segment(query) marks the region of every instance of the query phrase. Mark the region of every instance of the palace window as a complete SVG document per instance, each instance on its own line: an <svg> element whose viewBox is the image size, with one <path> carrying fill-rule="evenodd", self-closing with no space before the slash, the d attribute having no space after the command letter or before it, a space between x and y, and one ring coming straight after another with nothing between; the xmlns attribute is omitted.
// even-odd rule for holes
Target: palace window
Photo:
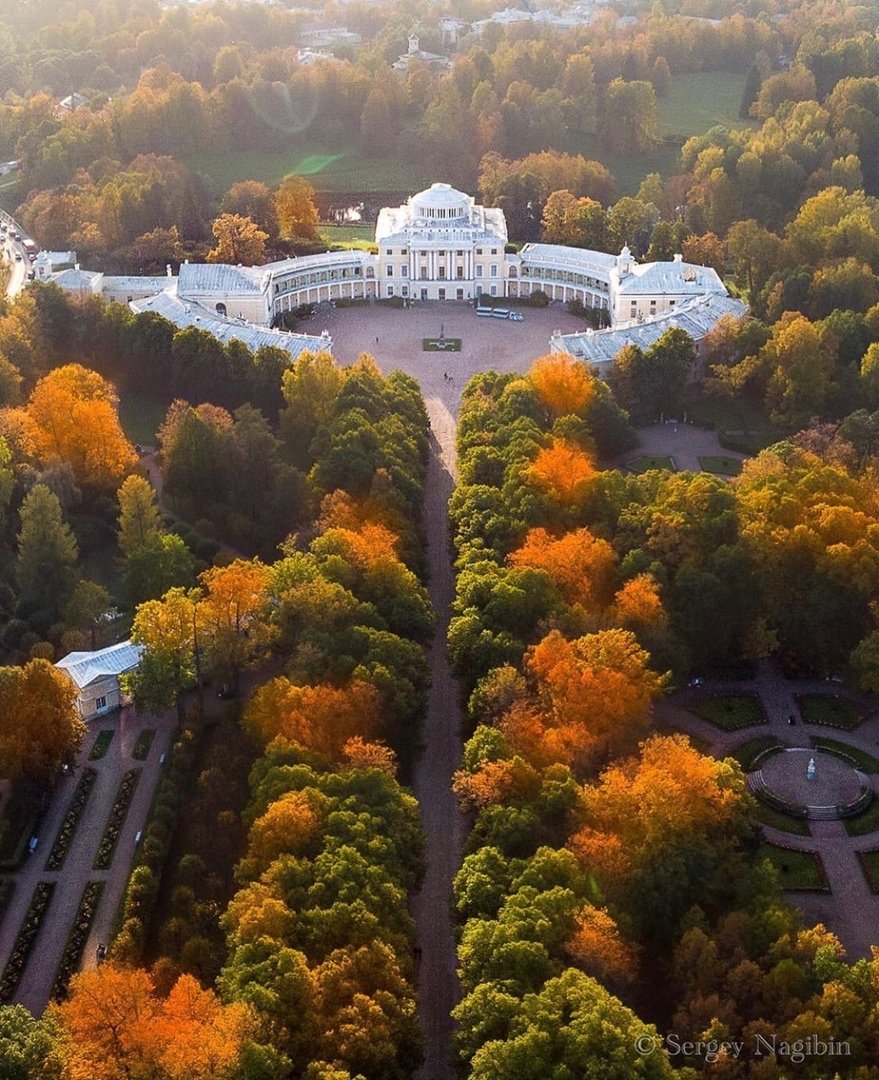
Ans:
<svg viewBox="0 0 879 1080"><path fill-rule="evenodd" d="M408 266L405 264L401 266L401 274L404 278L408 276Z"/></svg>
<svg viewBox="0 0 879 1080"><path fill-rule="evenodd" d="M478 255L482 255L483 253L483 249L481 248L477 248L476 250L476 254Z"/></svg>
<svg viewBox="0 0 879 1080"><path fill-rule="evenodd" d="M481 277L483 273L483 268L481 264L477 264L475 268L475 273L477 277Z"/></svg>
<svg viewBox="0 0 879 1080"><path fill-rule="evenodd" d="M388 277L392 277L394 272L394 268L391 264L386 267L386 273Z"/></svg>
<svg viewBox="0 0 879 1080"><path fill-rule="evenodd" d="M392 285L388 285L387 288L387 296L391 298L394 294L394 286Z"/></svg>
<svg viewBox="0 0 879 1080"><path fill-rule="evenodd" d="M491 264L490 271L490 277L497 277L498 273L498 268L497 264Z"/></svg>
<svg viewBox="0 0 879 1080"><path fill-rule="evenodd" d="M107 701L106 696L101 696L96 699L95 706L97 710L103 709L107 707Z"/></svg>

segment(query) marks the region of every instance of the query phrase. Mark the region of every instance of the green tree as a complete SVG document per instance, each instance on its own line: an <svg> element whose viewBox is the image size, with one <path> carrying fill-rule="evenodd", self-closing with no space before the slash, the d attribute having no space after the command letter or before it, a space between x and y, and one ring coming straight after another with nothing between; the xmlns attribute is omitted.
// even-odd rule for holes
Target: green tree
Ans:
<svg viewBox="0 0 879 1080"><path fill-rule="evenodd" d="M130 556L147 543L149 539L160 534L163 529L153 487L144 477L133 474L126 478L118 490L119 516L118 543L124 556Z"/></svg>
<svg viewBox="0 0 879 1080"><path fill-rule="evenodd" d="M54 1024L49 1019L37 1019L22 1005L0 1005L0 1077L4 1080L58 1080L60 1074L61 1056L55 1052L58 1048L58 1034Z"/></svg>
<svg viewBox="0 0 879 1080"><path fill-rule="evenodd" d="M751 109L759 94L763 79L760 69L755 62L748 70L742 92L739 108L739 118L748 119L751 115Z"/></svg>
<svg viewBox="0 0 879 1080"><path fill-rule="evenodd" d="M99 630L102 619L112 607L112 599L108 590L101 584L82 578L76 584L64 612L64 621L69 627L78 631L86 637L87 647L93 650L98 647Z"/></svg>
<svg viewBox="0 0 879 1080"><path fill-rule="evenodd" d="M125 678L126 687L133 697L136 708L156 712L176 705L180 723L184 720L184 693L197 684L199 676L199 629L198 593L180 588L170 589L160 600L151 600L141 604L137 611L132 625L131 640L144 648L138 669Z"/></svg>
<svg viewBox="0 0 879 1080"><path fill-rule="evenodd" d="M124 560L123 574L127 599L132 608L148 600L157 599L176 586L189 587L194 583L195 567L193 556L183 539L175 533L157 533L148 537L145 543L133 550Z"/></svg>
<svg viewBox="0 0 879 1080"><path fill-rule="evenodd" d="M649 81L636 81L628 82L616 77L607 87L600 129L602 144L608 152L621 155L635 155L645 153L654 147L659 140L659 116L655 89Z"/></svg>
<svg viewBox="0 0 879 1080"><path fill-rule="evenodd" d="M78 557L78 547L70 527L64 520L57 496L44 485L38 483L29 492L21 505L16 571L21 601L47 625L60 617L72 593L76 579L75 565Z"/></svg>
<svg viewBox="0 0 879 1080"><path fill-rule="evenodd" d="M662 1048L648 1055L638 1052L639 1038L652 1047L660 1047L661 1040L654 1027L644 1023L594 979L572 968L512 1005L502 993L493 1000L483 991L477 1012L468 996L454 1011L465 1030L476 1022L492 1034L474 1054L470 1063L470 1080L543 1080L551 1076L575 1076L584 1080L630 1080L634 1075L649 1080L671 1080L676 1074ZM497 1020L481 1011L488 1004L499 1007Z"/></svg>

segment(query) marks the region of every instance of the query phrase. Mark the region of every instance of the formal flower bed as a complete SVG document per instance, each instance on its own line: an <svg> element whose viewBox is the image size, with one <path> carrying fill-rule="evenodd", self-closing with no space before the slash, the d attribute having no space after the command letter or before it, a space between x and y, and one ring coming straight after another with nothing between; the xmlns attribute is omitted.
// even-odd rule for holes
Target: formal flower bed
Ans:
<svg viewBox="0 0 879 1080"><path fill-rule="evenodd" d="M0 981L0 1001L5 1002L9 1001L18 986L51 900L55 887L55 882L39 882L36 887L31 901Z"/></svg>
<svg viewBox="0 0 879 1080"><path fill-rule="evenodd" d="M111 863L117 842L141 774L140 768L127 771L120 783L116 798L93 865L96 870L107 870Z"/></svg>
<svg viewBox="0 0 879 1080"><path fill-rule="evenodd" d="M74 923L69 933L53 985L52 998L59 998L65 995L71 978L78 969L89 933L98 907L105 883L101 881L87 883L85 887Z"/></svg>
<svg viewBox="0 0 879 1080"><path fill-rule="evenodd" d="M115 729L105 729L100 731L93 745L89 755L89 760L98 760L104 757L115 733Z"/></svg>
<svg viewBox="0 0 879 1080"><path fill-rule="evenodd" d="M137 760L145 760L148 755L156 733L155 729L144 729L138 736L133 751L133 757Z"/></svg>
<svg viewBox="0 0 879 1080"><path fill-rule="evenodd" d="M57 871L62 868L76 830L78 823L88 801L98 773L93 769L86 766L80 778L45 865L46 871Z"/></svg>

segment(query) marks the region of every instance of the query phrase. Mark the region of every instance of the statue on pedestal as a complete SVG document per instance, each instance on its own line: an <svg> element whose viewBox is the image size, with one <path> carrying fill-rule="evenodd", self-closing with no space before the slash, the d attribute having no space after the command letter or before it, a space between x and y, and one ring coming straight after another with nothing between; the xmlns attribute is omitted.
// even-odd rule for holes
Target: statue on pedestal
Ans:
<svg viewBox="0 0 879 1080"><path fill-rule="evenodd" d="M813 757L808 761L807 772L807 780L814 781L816 777L816 764Z"/></svg>

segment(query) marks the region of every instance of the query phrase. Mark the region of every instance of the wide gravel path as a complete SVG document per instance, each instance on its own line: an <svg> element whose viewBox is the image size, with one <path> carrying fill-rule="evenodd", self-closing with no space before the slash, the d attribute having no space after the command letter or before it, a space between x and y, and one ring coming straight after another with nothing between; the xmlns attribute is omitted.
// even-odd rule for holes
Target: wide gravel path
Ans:
<svg viewBox="0 0 879 1080"><path fill-rule="evenodd" d="M449 664L446 637L455 585L450 556L447 504L455 483L456 396L448 388L445 395L425 395L431 423L431 452L425 491L425 526L427 530L430 596L437 615L436 630L428 653L432 679L424 737L424 750L415 769L414 792L419 801L427 843L427 869L423 885L412 906L416 924L420 1018L426 1041L426 1061L418 1075L424 1080L454 1080L452 1061L452 1020L450 1014L459 997L456 969L456 945L451 909L451 883L461 861L464 827L451 787L452 775L459 766L462 748L460 690Z"/></svg>

